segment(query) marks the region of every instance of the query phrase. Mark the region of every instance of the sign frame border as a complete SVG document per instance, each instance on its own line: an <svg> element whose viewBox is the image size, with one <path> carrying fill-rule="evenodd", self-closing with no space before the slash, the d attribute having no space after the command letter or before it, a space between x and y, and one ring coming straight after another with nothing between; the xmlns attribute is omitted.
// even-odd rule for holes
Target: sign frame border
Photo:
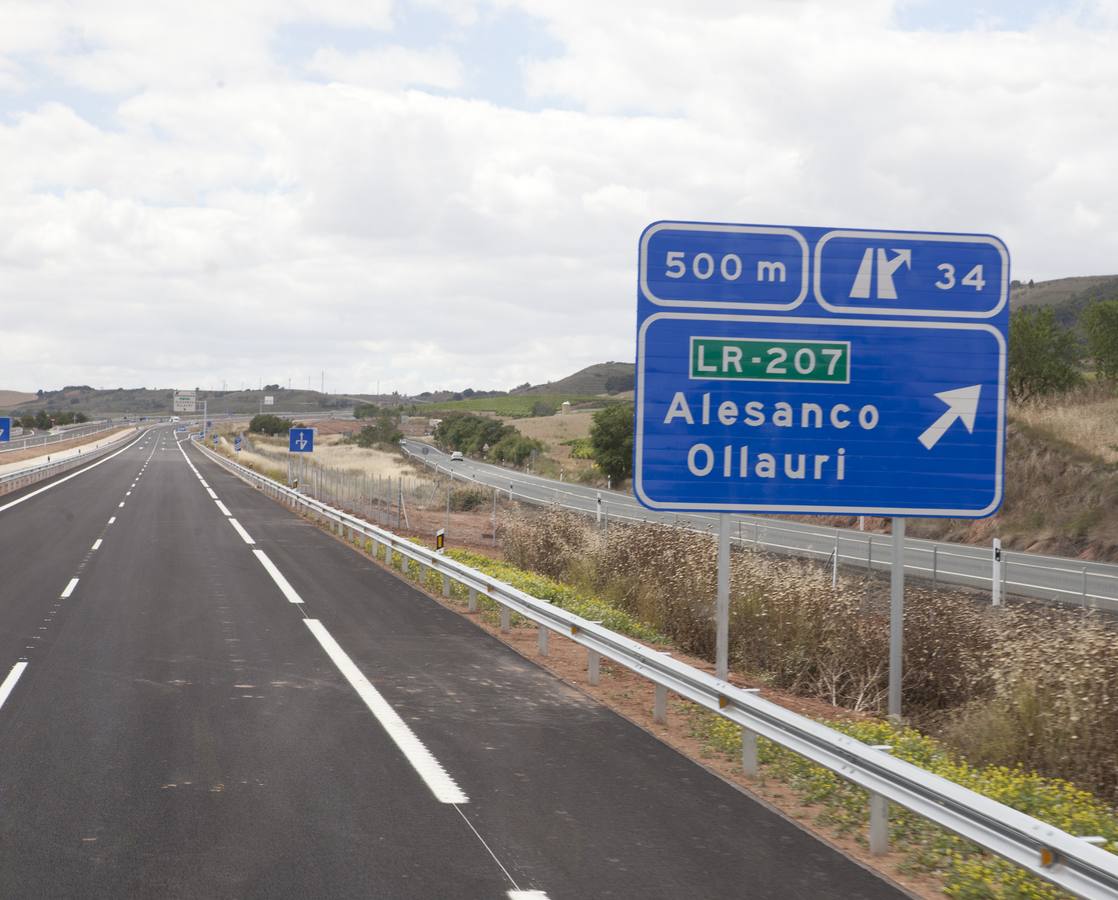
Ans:
<svg viewBox="0 0 1118 900"><path fill-rule="evenodd" d="M1002 504L1004 492L1004 462L1006 419L1006 382L1007 342L996 326L982 322L934 321L895 319L847 319L683 312L663 311L649 316L642 322L638 335L635 403L633 491L639 502L649 509L681 512L833 514L903 517L958 517L980 519L992 515ZM643 456L645 349L646 331L652 323L662 319L705 321L742 321L784 325L795 324L856 327L954 329L984 331L993 335L999 348L999 368L995 488L991 502L984 509L934 509L867 506L820 506L796 504L689 503L654 501L645 494L641 477Z"/></svg>

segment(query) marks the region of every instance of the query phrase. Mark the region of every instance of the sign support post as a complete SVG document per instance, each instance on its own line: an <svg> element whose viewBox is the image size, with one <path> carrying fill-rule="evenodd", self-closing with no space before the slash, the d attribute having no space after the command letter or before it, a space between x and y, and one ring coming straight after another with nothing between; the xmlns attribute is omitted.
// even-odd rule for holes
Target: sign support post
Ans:
<svg viewBox="0 0 1118 900"><path fill-rule="evenodd" d="M730 574L730 516L726 514L719 514L719 526L717 573L716 628L716 677L724 680L728 679L728 633Z"/></svg>
<svg viewBox="0 0 1118 900"><path fill-rule="evenodd" d="M890 637L888 691L888 715L894 719L900 719L902 710L903 640L904 602L904 552L905 518L892 518L892 557L890 611Z"/></svg>
<svg viewBox="0 0 1118 900"><path fill-rule="evenodd" d="M1002 552L1000 539L994 538L993 543L992 597L992 606L997 607L1002 606Z"/></svg>

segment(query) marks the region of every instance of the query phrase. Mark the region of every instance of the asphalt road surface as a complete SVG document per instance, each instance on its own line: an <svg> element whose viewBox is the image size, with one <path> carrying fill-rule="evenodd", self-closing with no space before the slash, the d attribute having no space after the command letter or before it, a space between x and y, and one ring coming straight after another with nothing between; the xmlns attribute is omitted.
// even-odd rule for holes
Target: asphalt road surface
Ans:
<svg viewBox="0 0 1118 900"><path fill-rule="evenodd" d="M607 521L652 522L680 525L716 534L718 526L716 515L656 512L641 506L631 493L604 491L576 483L566 483L467 459L456 461L425 442L407 439L401 448L432 468L455 477L491 486L526 502L544 505L556 503L597 517L599 508ZM767 550L829 561L837 550L840 566L886 572L892 564L891 536L822 526L788 520L748 516L732 516L732 536L735 541ZM1069 605L1086 605L1118 613L1118 565L1005 550L1002 555L1001 579L1004 593ZM905 538L905 575L990 591L994 571L992 548Z"/></svg>
<svg viewBox="0 0 1118 900"><path fill-rule="evenodd" d="M229 475L163 427L146 433L96 467L44 491L42 485L0 498L0 549L4 571L0 624L0 897L719 898L880 898L902 896L895 888L509 649L467 621Z"/></svg>

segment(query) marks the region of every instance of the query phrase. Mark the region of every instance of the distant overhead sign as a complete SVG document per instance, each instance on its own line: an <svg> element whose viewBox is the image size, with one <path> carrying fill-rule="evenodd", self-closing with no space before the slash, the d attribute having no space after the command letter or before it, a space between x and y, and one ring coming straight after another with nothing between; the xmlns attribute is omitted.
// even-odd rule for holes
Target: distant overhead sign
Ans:
<svg viewBox="0 0 1118 900"><path fill-rule="evenodd" d="M314 446L314 430L311 428L292 428L289 432L289 452L313 452Z"/></svg>
<svg viewBox="0 0 1118 900"><path fill-rule="evenodd" d="M6 442L11 440L11 433L12 421L11 417L0 417L0 442Z"/></svg>
<svg viewBox="0 0 1118 900"><path fill-rule="evenodd" d="M274 405L275 399L273 395L266 395L263 399L263 404L269 406Z"/></svg>
<svg viewBox="0 0 1118 900"><path fill-rule="evenodd" d="M196 391L175 391L173 395L173 412L196 412Z"/></svg>
<svg viewBox="0 0 1118 900"><path fill-rule="evenodd" d="M994 513L1002 499L1009 257L1001 240L988 235L662 222L649 226L640 238L634 491L650 509L982 517Z"/></svg>

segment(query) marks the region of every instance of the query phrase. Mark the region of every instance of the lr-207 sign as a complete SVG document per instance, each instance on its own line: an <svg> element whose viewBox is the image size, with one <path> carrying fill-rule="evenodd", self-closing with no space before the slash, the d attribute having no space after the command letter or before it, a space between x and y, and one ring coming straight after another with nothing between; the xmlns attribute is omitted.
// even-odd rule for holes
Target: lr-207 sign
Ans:
<svg viewBox="0 0 1118 900"><path fill-rule="evenodd" d="M665 222L651 225L640 238L634 488L639 500L650 508L682 510L972 516L990 515L1001 503L1009 259L1003 244L992 236Z"/></svg>

